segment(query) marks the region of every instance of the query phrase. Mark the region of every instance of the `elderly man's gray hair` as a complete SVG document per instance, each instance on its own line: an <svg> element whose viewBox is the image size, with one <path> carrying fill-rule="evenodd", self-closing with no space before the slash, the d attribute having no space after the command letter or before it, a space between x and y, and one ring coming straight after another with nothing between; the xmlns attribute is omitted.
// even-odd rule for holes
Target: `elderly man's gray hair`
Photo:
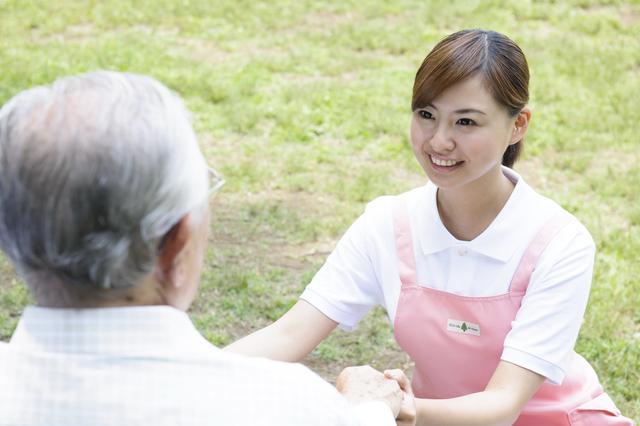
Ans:
<svg viewBox="0 0 640 426"><path fill-rule="evenodd" d="M29 276L75 282L80 287L105 289L130 287L151 270L161 239L181 217L205 204L207 196L207 168L197 144L188 113L180 98L154 79L134 74L101 71L57 80L51 86L34 88L16 95L0 109L0 246L29 283Z"/></svg>

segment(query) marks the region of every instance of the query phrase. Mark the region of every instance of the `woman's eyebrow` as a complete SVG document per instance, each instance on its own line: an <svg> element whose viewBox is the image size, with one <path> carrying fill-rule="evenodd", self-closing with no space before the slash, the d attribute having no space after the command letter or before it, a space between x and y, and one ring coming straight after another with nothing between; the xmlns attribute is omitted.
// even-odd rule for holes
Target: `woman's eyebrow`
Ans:
<svg viewBox="0 0 640 426"><path fill-rule="evenodd" d="M471 108L462 108L464 109L459 109L454 111L454 113L459 114L472 113L476 113L484 115L486 115L486 113L480 110L475 109ZM431 103L428 103L424 106L429 107L430 107L436 110L439 110L436 106Z"/></svg>
<svg viewBox="0 0 640 426"><path fill-rule="evenodd" d="M483 115L487 115L484 112L476 109L468 108L464 108L466 109L461 109L454 111L454 113L459 114L474 113L478 113Z"/></svg>

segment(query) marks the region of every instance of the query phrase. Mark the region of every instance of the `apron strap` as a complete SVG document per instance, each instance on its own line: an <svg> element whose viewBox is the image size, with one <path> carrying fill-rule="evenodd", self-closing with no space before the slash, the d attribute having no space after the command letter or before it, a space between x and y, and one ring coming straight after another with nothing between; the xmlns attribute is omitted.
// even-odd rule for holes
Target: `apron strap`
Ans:
<svg viewBox="0 0 640 426"><path fill-rule="evenodd" d="M552 216L542 227L535 236L525 251L522 257L510 284L510 292L517 293L525 293L528 287L531 277L539 258L548 245L564 226L568 224L571 220L571 216L563 211Z"/></svg>
<svg viewBox="0 0 640 426"><path fill-rule="evenodd" d="M394 201L393 212L393 218L398 267L400 278L402 285L412 285L417 283L414 251L406 201L405 196L397 196Z"/></svg>

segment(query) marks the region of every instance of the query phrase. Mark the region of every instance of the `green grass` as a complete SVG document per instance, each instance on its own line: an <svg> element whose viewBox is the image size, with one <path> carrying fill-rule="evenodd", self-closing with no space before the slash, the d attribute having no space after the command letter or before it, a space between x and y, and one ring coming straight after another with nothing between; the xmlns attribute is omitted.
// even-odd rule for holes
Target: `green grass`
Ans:
<svg viewBox="0 0 640 426"><path fill-rule="evenodd" d="M199 299L191 312L198 328L215 344L222 345L277 318L291 306L339 237L370 199L383 194L397 193L425 182L407 144L410 99L413 76L422 59L438 39L460 28L485 27L508 33L520 44L530 61L533 118L524 159L516 168L541 192L555 199L581 219L594 235L598 248L592 295L576 350L593 364L616 403L629 416L640 420L640 153L636 126L640 121L640 3L616 1L375 1L371 0L323 2L283 0L271 1L206 0L172 1L0 1L0 104L25 87L47 83L62 75L103 68L145 73L160 79L182 95L192 111L207 159L224 173L228 183L214 205L213 233ZM306 362L330 380L344 366L356 363L409 367L406 357L397 350L382 311L376 309L355 333L336 333L309 356ZM5 261L0 259L0 339L8 340L28 295Z"/></svg>

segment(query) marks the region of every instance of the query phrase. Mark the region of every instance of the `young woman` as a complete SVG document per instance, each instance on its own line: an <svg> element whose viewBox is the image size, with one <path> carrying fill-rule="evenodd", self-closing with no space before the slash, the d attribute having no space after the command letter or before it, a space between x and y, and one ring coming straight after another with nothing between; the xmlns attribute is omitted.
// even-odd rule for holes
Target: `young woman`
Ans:
<svg viewBox="0 0 640 426"><path fill-rule="evenodd" d="M492 31L466 30L447 36L430 52L416 74L412 98L411 143L415 155L430 181L427 185L394 197L381 197L370 203L362 216L350 227L326 262L303 293L299 302L277 322L227 347L232 351L290 361L301 360L337 326L352 329L371 307L379 303L386 308L398 342L416 364L412 382L418 424L615 425L629 425L602 388L592 367L573 350L588 298L593 267L595 247L588 230L556 203L538 194L511 168L518 157L532 114L527 106L529 68L522 50L506 36ZM407 379L400 371L387 373L409 391Z"/></svg>

